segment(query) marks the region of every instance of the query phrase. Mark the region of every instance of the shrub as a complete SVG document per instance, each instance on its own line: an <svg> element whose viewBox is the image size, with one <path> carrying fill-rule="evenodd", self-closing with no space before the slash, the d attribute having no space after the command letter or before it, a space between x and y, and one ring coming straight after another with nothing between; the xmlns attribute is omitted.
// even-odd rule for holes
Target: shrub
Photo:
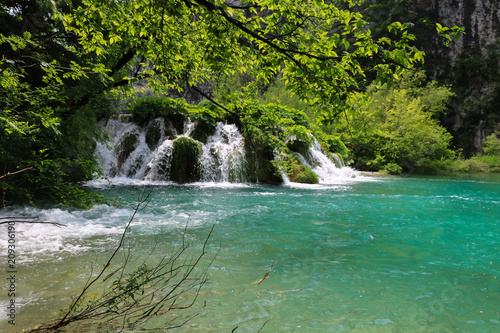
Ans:
<svg viewBox="0 0 500 333"><path fill-rule="evenodd" d="M165 97L155 97L148 96L135 99L129 106L129 110L133 115L134 122L142 126L147 122L158 117L163 117L171 121L178 133L182 133L187 115L188 111L191 107L191 106L181 99L176 99Z"/></svg>
<svg viewBox="0 0 500 333"><path fill-rule="evenodd" d="M482 148L486 155L493 156L493 155L500 156L500 139L498 138L499 132L495 132L486 138Z"/></svg>
<svg viewBox="0 0 500 333"><path fill-rule="evenodd" d="M478 154L467 160L460 159L453 161L450 167L451 171L458 172L500 172L500 140L498 137L499 132L495 132L486 138L482 148L485 154Z"/></svg>
<svg viewBox="0 0 500 333"><path fill-rule="evenodd" d="M388 172L389 174L396 175L400 175L402 172L402 167L394 163L387 163L383 168L383 170Z"/></svg>

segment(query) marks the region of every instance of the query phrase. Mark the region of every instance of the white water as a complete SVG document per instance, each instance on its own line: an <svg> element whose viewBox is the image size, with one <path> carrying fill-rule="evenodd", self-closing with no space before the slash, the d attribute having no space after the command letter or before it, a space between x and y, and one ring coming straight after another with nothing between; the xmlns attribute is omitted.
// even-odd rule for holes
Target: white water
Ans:
<svg viewBox="0 0 500 333"><path fill-rule="evenodd" d="M106 144L98 143L95 151L101 161L104 174L108 177L114 179L127 178L152 182L169 181L172 160L173 144L177 137L189 137L196 125L189 121L185 124L183 133L179 133L170 125L166 129L164 120L160 118L151 121L142 128L131 122L129 115L120 115L102 124L109 135L109 140ZM245 158L244 138L235 125L218 123L214 134L208 138L207 143L202 145L203 152L199 162L201 170L201 181L212 183L243 183L247 181L246 172L248 163ZM320 184L333 184L356 177L356 172L351 168L343 166L341 160L333 154L329 157L322 150L315 138L306 156L298 154L300 161L318 175ZM160 138L154 147L148 146L146 139L147 131L152 125L160 129ZM127 156L123 153L122 141L131 134L135 135L136 140L133 151ZM290 185L289 179L283 174L283 181L285 185ZM173 137L165 135L167 131L173 133Z"/></svg>
<svg viewBox="0 0 500 333"><path fill-rule="evenodd" d="M170 170L172 157L173 147L173 140L165 140L156 150L153 154L153 158L147 163L148 174L144 177L146 181L147 180L162 180L160 179L169 180L170 178Z"/></svg>
<svg viewBox="0 0 500 333"><path fill-rule="evenodd" d="M337 183L340 180L350 179L356 177L356 173L354 169L344 166L342 162L338 156L331 156L336 159L336 163L329 158L322 150L318 142L315 138L311 146L310 146L307 159L302 156L298 153L297 154L302 163L310 167L314 173L318 176L320 183L325 184ZM336 166L340 163L340 167Z"/></svg>
<svg viewBox="0 0 500 333"><path fill-rule="evenodd" d="M244 173L246 161L244 147L244 139L234 124L228 125L229 124L218 123L214 135L208 138L207 144L203 145L203 154L200 163L202 167L202 181L207 182L245 182L246 178Z"/></svg>

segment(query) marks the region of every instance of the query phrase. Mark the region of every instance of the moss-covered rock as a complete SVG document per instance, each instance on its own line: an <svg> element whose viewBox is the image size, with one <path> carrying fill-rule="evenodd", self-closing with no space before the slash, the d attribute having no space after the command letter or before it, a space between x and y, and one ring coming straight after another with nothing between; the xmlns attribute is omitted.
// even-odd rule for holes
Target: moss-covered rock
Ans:
<svg viewBox="0 0 500 333"><path fill-rule="evenodd" d="M191 137L196 140L206 144L209 136L213 135L214 134L216 129L216 125L213 123L211 123L200 119L196 121L195 127L191 134Z"/></svg>
<svg viewBox="0 0 500 333"><path fill-rule="evenodd" d="M259 159L258 167L256 173L257 181L262 183L273 184L279 184L283 183L283 178L277 172L277 170L273 164L267 159Z"/></svg>
<svg viewBox="0 0 500 333"><path fill-rule="evenodd" d="M287 142L287 146L291 151L296 152L301 154L302 156L307 157L309 150L310 144L307 142L303 140L295 140Z"/></svg>
<svg viewBox="0 0 500 333"><path fill-rule="evenodd" d="M175 114L173 113L166 116L166 119L168 119L177 132L179 134L185 133L184 132L184 125L187 119L186 115L180 114Z"/></svg>
<svg viewBox="0 0 500 333"><path fill-rule="evenodd" d="M137 146L139 142L139 138L137 133L133 132L125 135L121 140L118 146L118 168L122 167L121 166L135 149Z"/></svg>
<svg viewBox="0 0 500 333"><path fill-rule="evenodd" d="M202 147L201 143L191 138L185 137L181 137L173 141L173 146L171 168L171 180L182 183L195 182L200 180L200 172L199 159L202 154Z"/></svg>
<svg viewBox="0 0 500 333"><path fill-rule="evenodd" d="M277 169L271 162L274 158L274 155L270 147L265 147L247 138L245 141L246 160L252 162L247 163L246 168L247 175L246 179L251 182L258 182L270 184L281 184L283 180Z"/></svg>
<svg viewBox="0 0 500 333"><path fill-rule="evenodd" d="M302 166L302 170L295 175L294 180L294 181L298 183L317 184L319 181L318 177L310 168L306 166Z"/></svg>
<svg viewBox="0 0 500 333"><path fill-rule="evenodd" d="M161 135L161 129L160 124L156 121L155 121L147 128L146 135L146 142L150 150L154 150L158 144L159 139L160 141Z"/></svg>
<svg viewBox="0 0 500 333"><path fill-rule="evenodd" d="M300 183L317 184L319 181L318 177L308 166L301 164L296 154L291 153L286 155L286 158L288 162L287 174L290 180L290 181Z"/></svg>
<svg viewBox="0 0 500 333"><path fill-rule="evenodd" d="M137 157L136 157L127 173L127 177L133 177L141 167L142 166L144 157L141 155Z"/></svg>

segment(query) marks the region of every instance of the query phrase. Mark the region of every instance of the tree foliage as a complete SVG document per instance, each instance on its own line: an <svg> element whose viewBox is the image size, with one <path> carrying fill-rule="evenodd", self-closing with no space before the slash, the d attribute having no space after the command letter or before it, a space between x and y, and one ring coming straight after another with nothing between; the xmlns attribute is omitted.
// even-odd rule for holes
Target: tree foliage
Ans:
<svg viewBox="0 0 500 333"><path fill-rule="evenodd" d="M38 59L32 64L24 59L32 60L33 49L38 47L38 43L27 31L21 36L12 35L7 37L0 34L0 46L20 54L15 61L4 56L0 61L1 74L0 79L0 148L0 173L9 175L1 179L2 197L1 207L8 205L19 199L33 200L39 195L69 204L87 206L98 198L74 185L74 180L89 180L97 170L92 151L96 132L94 117L89 117L89 108L82 108L70 114L65 114L67 98L64 93L65 85L62 78L55 73L51 64ZM35 78L39 75L39 83Z"/></svg>
<svg viewBox="0 0 500 333"><path fill-rule="evenodd" d="M448 100L453 95L447 87L437 87L436 83L432 82L422 87L410 88L416 83L414 78L410 80L404 77L400 80L401 88L393 90L381 89L371 94L358 94L353 109L347 112L342 122L337 128L343 140L353 153L355 166L363 170L377 171L385 168L392 173L398 173L402 170L408 172L430 171L444 168L447 162L454 157L454 153L449 147L452 136L438 124L435 116L444 111Z"/></svg>
<svg viewBox="0 0 500 333"><path fill-rule="evenodd" d="M103 71L109 82L145 78L155 78L165 87L181 89L186 85L193 86L225 76L243 72L250 74L257 82L266 83L280 71L292 92L303 98L313 100L324 100L337 107L342 107L349 92L365 88L369 80L375 78L385 81L392 81L392 74L423 60L423 54L408 44L415 38L405 31L406 26L399 23L392 24L389 28L397 38L393 40L386 37L375 41L361 15L321 1L310 1L305 7L302 1L278 1L274 0L241 2L204 0L152 1L137 1L123 2L87 0L74 9L74 14L65 16L66 27L80 37L80 42L85 52L95 54L109 71ZM132 61L136 68L132 76L122 77L116 75L124 63ZM332 116L330 111L325 117Z"/></svg>

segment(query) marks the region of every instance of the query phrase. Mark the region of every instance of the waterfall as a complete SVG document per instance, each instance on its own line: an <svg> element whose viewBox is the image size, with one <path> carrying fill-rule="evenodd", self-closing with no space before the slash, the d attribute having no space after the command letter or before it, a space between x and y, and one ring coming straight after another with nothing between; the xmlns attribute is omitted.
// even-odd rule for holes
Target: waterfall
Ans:
<svg viewBox="0 0 500 333"><path fill-rule="evenodd" d="M214 134L208 138L207 142L203 147L203 152L200 163L202 169L201 176L201 180L207 182L245 182L246 178L245 173L246 165L244 146L244 139L235 124L228 124L218 123Z"/></svg>
<svg viewBox="0 0 500 333"><path fill-rule="evenodd" d="M312 143L308 149L306 156L304 156L298 152L294 152L297 156L302 164L309 167L319 178L319 183L325 184L334 183L341 179L352 178L356 177L355 170L344 165L341 158L336 154L323 152L319 143L314 137Z"/></svg>
<svg viewBox="0 0 500 333"><path fill-rule="evenodd" d="M211 135L205 136L207 142L203 143L190 138L198 124L187 119L184 123L180 122L176 126L169 120L165 118L157 118L141 125L132 122L132 115L120 114L100 123L110 137L106 143L98 142L96 146L96 154L101 163L102 170L108 178L124 178L151 181L188 181L215 182L222 183L226 182L239 183L246 182L249 178L247 174L249 168L247 164L244 138L235 124L217 123ZM351 178L356 175L353 169L343 166L342 161L337 155L323 152L317 140L313 137L313 142L306 150L302 150L304 156L296 152L301 164L310 168L318 177L320 183L331 183L343 178ZM190 160L187 166L195 164L188 173L195 173L192 177L173 176L178 159L174 160L176 143L181 138L185 138L182 144L196 150L184 157ZM290 179L282 171L282 177L285 184L290 183ZM187 168L184 163L180 168Z"/></svg>
<svg viewBox="0 0 500 333"><path fill-rule="evenodd" d="M190 137L196 125L188 119L184 124L183 133L178 133L172 124L162 118L154 119L141 127L131 121L131 115L119 114L100 124L110 136L106 143L98 142L96 146L96 154L100 162L104 174L109 178L124 177L134 179L153 181L170 181L172 160L175 140L182 137ZM217 123L214 134L209 136L205 144L201 143L202 151L199 163L200 182L246 182L246 163L243 137L234 124Z"/></svg>
<svg viewBox="0 0 500 333"><path fill-rule="evenodd" d="M147 172L143 179L147 180L170 180L170 170L172 158L173 146L173 140L165 139L161 144L156 150L152 158L148 163L146 168Z"/></svg>

